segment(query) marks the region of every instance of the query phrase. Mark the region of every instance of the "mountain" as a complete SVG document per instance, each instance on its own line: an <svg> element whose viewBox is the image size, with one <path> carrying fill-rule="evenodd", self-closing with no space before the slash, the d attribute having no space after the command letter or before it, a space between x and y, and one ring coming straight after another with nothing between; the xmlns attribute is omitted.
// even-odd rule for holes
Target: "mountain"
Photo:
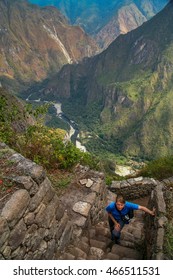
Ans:
<svg viewBox="0 0 173 280"><path fill-rule="evenodd" d="M107 47L121 34L125 34L141 25L159 12L168 2L168 0L164 1L156 1L150 0L140 1L136 0L138 1L123 1L122 3L115 12L115 13L111 18L107 24L100 29L96 36L96 40L101 47L105 49Z"/></svg>
<svg viewBox="0 0 173 280"><path fill-rule="evenodd" d="M0 80L6 84L10 85L11 83L17 87L16 81L18 81L18 85L27 84L45 79L48 76L58 71L65 64L79 61L85 57L94 55L98 50L96 43L79 27L69 25L65 17L54 7L41 8L35 5L31 4L24 0L0 0Z"/></svg>
<svg viewBox="0 0 173 280"><path fill-rule="evenodd" d="M0 85L0 142L9 142L8 140L9 138L11 142L16 140L15 139L14 134L17 133L21 133L26 131L27 127L34 124L35 122L34 118L30 115L29 114L26 109L26 104L15 96L11 94L5 89Z"/></svg>
<svg viewBox="0 0 173 280"><path fill-rule="evenodd" d="M89 34L93 35L102 48L106 48L119 34L126 33L131 30L136 28L156 14L168 3L168 0L147 0L143 1L139 0L106 0L108 1L100 0L82 0L78 1L74 0L30 0L30 2L43 6L47 5L51 5L55 6L69 19L72 24L79 25Z"/></svg>
<svg viewBox="0 0 173 280"><path fill-rule="evenodd" d="M64 66L60 72L53 79L48 81L42 89L42 98L46 99L63 101L63 110L72 119L78 122L81 129L85 132L83 142L90 150L95 151L106 150L115 154L119 153L130 156L150 159L173 153L173 144L172 140L173 134L173 113L172 109L173 105L173 42L173 3L171 2L161 12L138 28L125 35L120 35L104 52L77 65L70 65ZM90 137L85 137L89 131Z"/></svg>

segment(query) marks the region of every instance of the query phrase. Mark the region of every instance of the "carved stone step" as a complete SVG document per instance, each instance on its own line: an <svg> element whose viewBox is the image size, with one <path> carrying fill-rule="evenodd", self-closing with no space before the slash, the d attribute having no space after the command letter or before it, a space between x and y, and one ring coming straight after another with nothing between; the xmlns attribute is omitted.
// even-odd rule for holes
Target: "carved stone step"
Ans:
<svg viewBox="0 0 173 280"><path fill-rule="evenodd" d="M74 260L75 258L75 256L69 253L65 253L61 256L60 257L59 259L62 260Z"/></svg>
<svg viewBox="0 0 173 280"><path fill-rule="evenodd" d="M111 252L110 252L105 256L104 260L120 260L120 258L118 254L115 254Z"/></svg>
<svg viewBox="0 0 173 280"><path fill-rule="evenodd" d="M97 239L97 240L105 243L107 248L108 247L110 246L110 243L112 243L111 236L110 234L109 238L101 235L96 235L95 239Z"/></svg>
<svg viewBox="0 0 173 280"><path fill-rule="evenodd" d="M106 243L104 242L93 239L90 239L90 246L93 247L99 248L105 251L107 246L106 247Z"/></svg>
<svg viewBox="0 0 173 280"><path fill-rule="evenodd" d="M94 255L95 256L97 260L101 260L102 259L104 255L104 251L102 249L95 247L91 247L90 250L90 255Z"/></svg>
<svg viewBox="0 0 173 280"><path fill-rule="evenodd" d="M73 247L72 245L69 249L70 254L74 255L75 257L75 259L82 258L82 259L86 259L87 258L87 254L79 248L77 247Z"/></svg>
<svg viewBox="0 0 173 280"><path fill-rule="evenodd" d="M89 253L90 247L89 243L87 242L86 242L81 241L77 244L79 249L80 249L87 254Z"/></svg>
<svg viewBox="0 0 173 280"><path fill-rule="evenodd" d="M141 255L140 254L137 250L130 248L124 247L117 244L113 245L111 252L111 253L116 254L120 256L120 259L127 258L137 259L141 259Z"/></svg>
<svg viewBox="0 0 173 280"><path fill-rule="evenodd" d="M87 256L87 260L98 260L97 256L93 255L91 255L91 254Z"/></svg>

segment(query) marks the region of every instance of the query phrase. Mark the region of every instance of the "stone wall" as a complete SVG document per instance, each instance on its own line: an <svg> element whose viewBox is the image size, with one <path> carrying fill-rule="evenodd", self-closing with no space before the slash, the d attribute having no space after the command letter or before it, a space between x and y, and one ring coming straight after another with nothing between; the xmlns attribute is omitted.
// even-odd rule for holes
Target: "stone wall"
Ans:
<svg viewBox="0 0 173 280"><path fill-rule="evenodd" d="M173 176L158 183L157 187L154 189L150 198L149 207L154 205L156 208L156 216L153 223L148 219L146 219L146 226L147 254L147 259L161 260L172 259L173 255L171 249L171 244L168 245L167 238L167 227L173 228L172 211L173 213ZM170 237L172 240L172 235ZM167 245L169 248L168 250Z"/></svg>
<svg viewBox="0 0 173 280"><path fill-rule="evenodd" d="M113 181L109 189L113 192L117 194L122 194L125 199L127 200L131 200L136 199L142 197L148 196L150 195L152 190L154 189L157 184L157 181L151 178L147 178L140 177L136 178L132 178L127 180L119 181Z"/></svg>
<svg viewBox="0 0 173 280"><path fill-rule="evenodd" d="M9 163L11 172L7 178L14 184L10 193L1 197L0 202L0 259L56 259L56 255L59 251L64 249L69 242L82 234L82 230L94 222L101 218L105 204L105 200L106 188L103 174L96 172L90 170L79 166L76 170L76 179L73 184L63 197L58 197L55 190L52 186L50 181L47 177L43 168L10 149L4 144L0 144L0 156L3 161ZM4 180L4 177L0 179Z"/></svg>
<svg viewBox="0 0 173 280"><path fill-rule="evenodd" d="M149 208L155 207L156 209L156 216L153 220L148 217L146 217L146 237L147 243L146 241L147 253L147 259L159 260L163 260L165 258L164 255L163 250L164 246L165 230L165 226L167 222L166 213L166 205L165 203L163 189L164 185L160 182L152 192L149 203Z"/></svg>
<svg viewBox="0 0 173 280"><path fill-rule="evenodd" d="M156 208L156 214L154 218L147 214L145 219L146 219L145 223L146 229L146 251L147 259L159 260L168 259L164 251L164 245L166 238L166 226L168 222L167 216L172 200L166 204L165 199L165 192L171 189L172 194L173 177L166 179L161 182L155 180L151 178L147 178L139 177L140 178L135 178L127 180L119 181L113 181L110 190L117 194L122 194L126 200L132 199L131 200L146 196L150 196L148 207L150 209Z"/></svg>

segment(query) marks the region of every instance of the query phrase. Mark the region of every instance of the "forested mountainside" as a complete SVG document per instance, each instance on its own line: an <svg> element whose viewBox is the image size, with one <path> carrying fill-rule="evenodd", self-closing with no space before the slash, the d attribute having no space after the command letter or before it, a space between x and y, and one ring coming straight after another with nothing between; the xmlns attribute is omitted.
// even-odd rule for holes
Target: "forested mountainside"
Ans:
<svg viewBox="0 0 173 280"><path fill-rule="evenodd" d="M24 133L29 125L34 125L35 121L33 117L27 112L26 108L26 104L15 96L9 93L7 90L0 86L0 143L2 140L8 143L8 139L13 138L11 141L15 141L14 137L14 133Z"/></svg>
<svg viewBox="0 0 173 280"><path fill-rule="evenodd" d="M172 1L161 12L137 29L119 37L110 45L106 51L77 65L72 65L64 66L62 70L51 80L47 82L42 89L42 98L53 100L65 99L63 108L70 117L79 123L82 129L91 133L94 136L83 140L88 149L98 151L103 149L116 153L151 159L159 156L171 154L173 150L172 138L173 134L173 129L172 125L173 121L172 105L173 85L172 75L173 69L173 4Z"/></svg>
<svg viewBox="0 0 173 280"><path fill-rule="evenodd" d="M0 3L0 80L6 85L17 88L22 86L22 84L31 84L32 82L39 81L60 70L63 65L68 63L77 62L86 56L91 56L98 52L98 48L95 42L79 27L69 25L65 17L54 7L50 7L42 8L35 5L31 4L24 0L1 0Z"/></svg>
<svg viewBox="0 0 173 280"><path fill-rule="evenodd" d="M82 0L78 1L74 0L66 1L68 0L28 0L31 2L43 6L47 5L51 5L55 6L62 11L62 12L70 21L73 24L82 26L87 33L91 34L95 37L102 48L106 48L119 34L126 33L131 30L136 28L156 14L168 3L168 0L147 0L143 1L139 0L94 0L90 1L86 0Z"/></svg>

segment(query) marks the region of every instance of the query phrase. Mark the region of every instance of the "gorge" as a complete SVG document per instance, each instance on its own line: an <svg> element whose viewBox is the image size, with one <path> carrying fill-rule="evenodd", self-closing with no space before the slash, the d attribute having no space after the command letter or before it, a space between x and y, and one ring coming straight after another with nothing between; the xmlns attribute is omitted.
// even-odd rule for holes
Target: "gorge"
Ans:
<svg viewBox="0 0 173 280"><path fill-rule="evenodd" d="M140 27L124 35L119 36L105 51L76 65L67 65L52 79L48 80L41 88L39 94L42 99L53 100L59 99L62 100L63 110L68 117L74 120L85 130L89 132L93 130L98 137L91 139L86 139L85 146L91 146L91 141L95 141L100 150L103 144L105 150L118 154L119 153L133 157L147 159L151 159L170 154L173 150L172 143L172 114L170 108L172 101L172 28L173 6L171 2L158 14Z"/></svg>

